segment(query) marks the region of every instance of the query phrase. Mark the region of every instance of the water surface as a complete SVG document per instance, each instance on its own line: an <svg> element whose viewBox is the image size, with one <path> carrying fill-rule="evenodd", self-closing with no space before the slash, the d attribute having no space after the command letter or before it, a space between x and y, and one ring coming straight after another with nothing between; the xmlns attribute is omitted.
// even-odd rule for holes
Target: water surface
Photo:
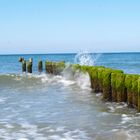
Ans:
<svg viewBox="0 0 140 140"><path fill-rule="evenodd" d="M75 54L71 54L67 55L61 54L63 55L27 55L23 57L27 58L32 57L34 58L34 74L21 74L21 64L17 62L19 55L11 56L0 56L0 63L1 67L0 72L0 133L0 140L71 140L133 140L140 140L140 114L135 111L137 110L128 108L126 104L122 103L115 103L103 102L101 99L101 93L96 94L91 90L89 82L89 78L88 74L84 74L77 72L74 76L69 69L64 71L61 76L55 76L49 75L44 73L40 74L37 73L36 65L38 59L49 60L53 60L57 61L65 59L66 63L74 63ZM115 68L119 68L123 69L126 73L139 73L139 58L140 60L139 54L122 54L124 55L116 54L102 54L96 62L96 65L103 65Z"/></svg>

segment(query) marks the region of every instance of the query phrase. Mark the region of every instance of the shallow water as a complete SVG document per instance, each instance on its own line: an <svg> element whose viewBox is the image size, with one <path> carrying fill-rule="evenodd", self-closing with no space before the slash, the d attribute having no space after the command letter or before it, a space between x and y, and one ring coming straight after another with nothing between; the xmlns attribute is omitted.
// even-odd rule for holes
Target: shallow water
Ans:
<svg viewBox="0 0 140 140"><path fill-rule="evenodd" d="M108 140L140 140L140 114L135 111L137 110L128 108L125 103L116 103L102 102L102 93L95 94L91 89L88 74L84 74L77 72L74 76L69 67L59 76L55 76L44 74L38 74L37 69L37 62L40 58L44 62L47 60L59 61L64 60L68 63L74 63L76 54L61 54L59 55L54 54L50 55L7 55L0 56L0 127L0 140ZM109 67L121 69L128 73L140 73L140 53L126 53L122 54L91 54L89 58L86 54L78 60L82 60L82 64L87 63L89 64L102 65ZM31 57L34 59L33 68L33 74L21 74L21 65L18 61L18 56L22 56L27 59ZM90 60L90 64L86 61Z"/></svg>
<svg viewBox="0 0 140 140"><path fill-rule="evenodd" d="M80 73L78 73L69 79L69 75L66 79L66 76L55 76L43 74L41 75L0 75L0 108L0 139L13 140L15 139L20 140L107 140L115 140L140 139L140 114L136 113L136 110L128 108L126 104L122 103L118 104L114 103L106 103L101 101L101 93L96 94L91 91L90 87L88 74L84 75Z"/></svg>

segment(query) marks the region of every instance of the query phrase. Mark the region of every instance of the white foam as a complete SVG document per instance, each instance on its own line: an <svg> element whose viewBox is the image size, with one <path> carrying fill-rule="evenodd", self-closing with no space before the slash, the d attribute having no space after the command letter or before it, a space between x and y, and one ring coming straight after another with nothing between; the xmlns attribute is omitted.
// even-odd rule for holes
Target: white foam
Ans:
<svg viewBox="0 0 140 140"><path fill-rule="evenodd" d="M115 112L115 107L113 106L108 106L109 110L109 112L113 112L111 113Z"/></svg>
<svg viewBox="0 0 140 140"><path fill-rule="evenodd" d="M4 97L0 97L0 103L6 103L4 102L8 99Z"/></svg>
<svg viewBox="0 0 140 140"><path fill-rule="evenodd" d="M30 139L24 138L20 138L17 140L28 140Z"/></svg>
<svg viewBox="0 0 140 140"><path fill-rule="evenodd" d="M77 84L81 89L86 89L91 90L90 86L91 86L90 82L90 78L88 73L84 73L77 71L74 77Z"/></svg>
<svg viewBox="0 0 140 140"><path fill-rule="evenodd" d="M133 117L132 119L132 116L129 116L125 114L122 114L122 121L121 122L122 124L132 121Z"/></svg>
<svg viewBox="0 0 140 140"><path fill-rule="evenodd" d="M58 135L54 135L52 136L48 136L48 140L66 140Z"/></svg>

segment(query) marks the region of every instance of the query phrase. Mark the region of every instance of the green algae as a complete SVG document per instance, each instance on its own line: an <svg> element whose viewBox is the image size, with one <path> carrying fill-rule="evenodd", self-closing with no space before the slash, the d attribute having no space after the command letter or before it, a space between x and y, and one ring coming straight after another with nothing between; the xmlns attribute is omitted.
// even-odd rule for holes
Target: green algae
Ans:
<svg viewBox="0 0 140 140"><path fill-rule="evenodd" d="M127 96L125 92L125 74L121 73L116 73L116 83L117 97L117 102L126 102L127 100Z"/></svg>
<svg viewBox="0 0 140 140"><path fill-rule="evenodd" d="M103 71L106 69L102 67L100 68L98 68L98 73L97 71L98 76L98 80L99 88L99 92L103 92Z"/></svg>
<svg viewBox="0 0 140 140"><path fill-rule="evenodd" d="M23 60L22 63L22 72L26 72L26 60Z"/></svg>
<svg viewBox="0 0 140 140"><path fill-rule="evenodd" d="M40 60L38 63L38 71L41 72L43 71L43 62Z"/></svg>
<svg viewBox="0 0 140 140"><path fill-rule="evenodd" d="M56 74L54 75L59 74L64 70L65 66L65 62L64 61L56 62L46 61L45 66L46 72L50 74Z"/></svg>
<svg viewBox="0 0 140 140"><path fill-rule="evenodd" d="M138 79L138 112L140 112L140 76Z"/></svg>
<svg viewBox="0 0 140 140"><path fill-rule="evenodd" d="M32 73L32 62L27 62L27 71L28 73Z"/></svg>
<svg viewBox="0 0 140 140"><path fill-rule="evenodd" d="M132 96L133 107L137 107L138 105L138 80L140 76L138 75L133 75L132 83L132 87L133 97Z"/></svg>
<svg viewBox="0 0 140 140"><path fill-rule="evenodd" d="M110 69L106 69L102 72L103 82L103 100L107 101L111 101L111 70Z"/></svg>
<svg viewBox="0 0 140 140"><path fill-rule="evenodd" d="M132 83L133 75L127 74L126 73L125 81L125 85L127 92L127 103L131 108L133 106L132 97L133 97L132 88Z"/></svg>

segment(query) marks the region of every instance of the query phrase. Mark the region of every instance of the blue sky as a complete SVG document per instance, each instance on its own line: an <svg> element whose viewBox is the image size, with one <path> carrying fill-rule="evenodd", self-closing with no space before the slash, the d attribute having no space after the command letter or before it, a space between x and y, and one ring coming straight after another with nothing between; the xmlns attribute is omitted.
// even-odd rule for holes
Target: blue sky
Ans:
<svg viewBox="0 0 140 140"><path fill-rule="evenodd" d="M140 51L140 0L0 0L0 54L31 53L59 53L78 52L82 50L87 50L91 52L129 52Z"/></svg>

